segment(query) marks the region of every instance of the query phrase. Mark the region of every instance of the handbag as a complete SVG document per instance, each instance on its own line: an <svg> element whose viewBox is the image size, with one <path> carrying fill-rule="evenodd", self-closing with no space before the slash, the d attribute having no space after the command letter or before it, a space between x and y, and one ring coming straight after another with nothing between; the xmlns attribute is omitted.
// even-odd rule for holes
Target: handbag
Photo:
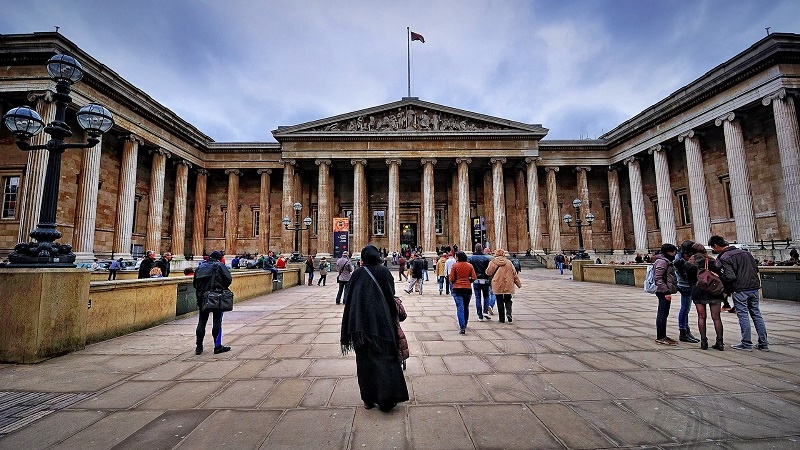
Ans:
<svg viewBox="0 0 800 450"><path fill-rule="evenodd" d="M225 288L225 289L204 292L202 296L202 302L201 311L233 311L234 296L233 293L230 289ZM212 277L212 286L216 285L215 284L218 267L215 266Z"/></svg>
<svg viewBox="0 0 800 450"><path fill-rule="evenodd" d="M406 336L401 327L399 322L403 321L407 318L407 314L401 300L398 296L394 296L395 305L397 306L398 320L396 323L396 332L398 340L398 354L402 362L409 358L410 353ZM379 289L383 294L383 291L371 271L365 267L364 268Z"/></svg>

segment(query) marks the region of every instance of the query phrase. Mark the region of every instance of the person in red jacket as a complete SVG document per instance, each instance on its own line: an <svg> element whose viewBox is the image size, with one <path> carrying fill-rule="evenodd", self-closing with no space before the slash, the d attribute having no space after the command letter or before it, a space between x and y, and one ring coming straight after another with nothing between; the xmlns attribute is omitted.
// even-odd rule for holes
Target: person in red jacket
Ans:
<svg viewBox="0 0 800 450"><path fill-rule="evenodd" d="M477 275L472 265L467 260L467 256L462 250L456 253L456 261L453 265L449 275L449 279L452 286L451 292L455 302L460 329L460 334L464 335L469 318L469 303L471 298L473 281L477 279Z"/></svg>

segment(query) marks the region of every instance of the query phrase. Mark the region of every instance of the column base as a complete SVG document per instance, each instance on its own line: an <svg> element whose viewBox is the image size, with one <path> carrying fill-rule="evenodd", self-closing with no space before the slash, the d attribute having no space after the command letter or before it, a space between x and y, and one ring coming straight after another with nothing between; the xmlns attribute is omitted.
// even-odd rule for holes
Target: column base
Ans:
<svg viewBox="0 0 800 450"><path fill-rule="evenodd" d="M75 263L84 263L88 262L89 263L93 262L96 257L95 256L93 252L74 252L75 258Z"/></svg>
<svg viewBox="0 0 800 450"><path fill-rule="evenodd" d="M315 259L319 260L323 257L327 258L325 259L327 260L331 260L332 256L330 253L318 252L320 253L316 253L315 258Z"/></svg>
<svg viewBox="0 0 800 450"><path fill-rule="evenodd" d="M109 259L117 260L121 258L124 260L134 260L134 259L131 253L116 253Z"/></svg>

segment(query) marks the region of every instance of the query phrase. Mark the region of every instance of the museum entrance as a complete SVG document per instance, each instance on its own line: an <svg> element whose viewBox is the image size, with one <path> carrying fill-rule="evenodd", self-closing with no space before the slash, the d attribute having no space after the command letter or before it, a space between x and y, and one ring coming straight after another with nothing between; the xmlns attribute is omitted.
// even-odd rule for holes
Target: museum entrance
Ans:
<svg viewBox="0 0 800 450"><path fill-rule="evenodd" d="M400 223L400 241L401 249L409 248L414 249L417 247L417 223Z"/></svg>

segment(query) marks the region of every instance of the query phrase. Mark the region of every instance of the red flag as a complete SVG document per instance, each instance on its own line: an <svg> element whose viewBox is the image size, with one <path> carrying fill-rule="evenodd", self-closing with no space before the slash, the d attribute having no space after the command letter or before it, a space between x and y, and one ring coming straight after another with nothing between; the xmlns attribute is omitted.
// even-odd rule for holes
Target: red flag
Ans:
<svg viewBox="0 0 800 450"><path fill-rule="evenodd" d="M423 43L425 43L425 41L424 37L420 34L414 32L410 32L411 37L411 41L420 41Z"/></svg>

